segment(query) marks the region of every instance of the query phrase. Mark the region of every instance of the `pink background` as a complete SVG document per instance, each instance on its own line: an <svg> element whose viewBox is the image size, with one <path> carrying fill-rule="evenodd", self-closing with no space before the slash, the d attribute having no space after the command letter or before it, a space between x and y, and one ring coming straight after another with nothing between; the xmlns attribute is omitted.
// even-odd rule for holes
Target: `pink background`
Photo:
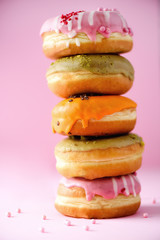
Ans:
<svg viewBox="0 0 160 240"><path fill-rule="evenodd" d="M62 223L65 218L56 212L53 206L59 176L55 169L54 146L62 137L58 135L53 135L50 127L52 107L62 99L53 95L48 89L45 77L45 73L51 62L42 54L42 41L39 35L40 28L44 21L50 17L76 10L93 10L102 7L116 8L120 11L134 31L134 49L129 53L123 55L131 61L135 69L135 81L132 89L126 95L138 103L137 113L138 117L134 132L142 136L146 145L143 160L143 165L139 173L142 184L142 200L147 204L148 208L143 205L137 215L119 220L110 220L109 225L107 220L101 221L98 229L91 231L90 236L86 235L87 240L91 235L94 240L101 232L101 238L107 234L112 238L118 235L113 234L114 225L121 226L125 223L129 229L125 235L121 234L118 239L127 239L133 224L137 228L141 223L143 210L150 211L153 218L147 219L150 230L147 235L143 235L147 228L142 223L141 236L155 236L152 240L160 239L160 233L156 224L160 217L157 213L160 209L160 194L157 190L159 178L160 162L160 145L159 141L160 131L159 125L160 113L160 82L159 61L160 57L159 40L158 4L158 0L143 0L139 1L115 0L110 1L100 0L63 1L45 0L25 0L0 0L0 7L0 104L1 110L0 123L0 222L2 226L0 230L0 240L27 239L42 239L38 229L42 225L41 220L42 215L47 213L51 215L52 221L48 222L49 233L45 235L45 239L65 239L63 232L74 237L79 236L84 237L80 226L86 224L85 220L73 220L78 227L73 230L67 229ZM17 207L24 209L24 214L19 219L15 213ZM15 216L12 220L5 217L5 211L12 211ZM158 201L157 205L153 207L149 205L155 195ZM108 233L105 227L108 226Z"/></svg>

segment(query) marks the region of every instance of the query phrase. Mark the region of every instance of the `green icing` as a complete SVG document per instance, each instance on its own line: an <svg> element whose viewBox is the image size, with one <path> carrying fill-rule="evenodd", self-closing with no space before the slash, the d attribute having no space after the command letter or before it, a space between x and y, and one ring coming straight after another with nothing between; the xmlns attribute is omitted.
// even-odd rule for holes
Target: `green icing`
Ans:
<svg viewBox="0 0 160 240"><path fill-rule="evenodd" d="M47 75L53 74L59 72L69 72L84 71L88 71L97 74L118 74L120 73L132 80L134 79L134 70L130 62L126 59L125 58L118 55L98 54L94 54L96 55L78 55L67 57L62 58L57 60L53 63L51 65L47 73Z"/></svg>
<svg viewBox="0 0 160 240"><path fill-rule="evenodd" d="M133 144L138 143L142 146L144 145L142 138L135 134L129 134L120 136L113 137L99 138L94 137L93 139L91 138L84 137L83 139L75 137L70 138L66 138L56 145L56 150L63 152L76 151L89 151L97 149L106 149L112 147L123 147L128 146Z"/></svg>

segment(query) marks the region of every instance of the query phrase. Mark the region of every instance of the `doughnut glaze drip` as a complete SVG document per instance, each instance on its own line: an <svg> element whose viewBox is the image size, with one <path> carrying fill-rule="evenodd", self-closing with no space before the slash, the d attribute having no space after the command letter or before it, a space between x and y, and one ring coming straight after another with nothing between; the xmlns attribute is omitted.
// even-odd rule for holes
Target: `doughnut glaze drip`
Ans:
<svg viewBox="0 0 160 240"><path fill-rule="evenodd" d="M79 33L85 33L91 41L95 41L96 39L96 33L98 33L102 34L105 38L109 38L111 34L116 32L125 35L129 34L131 37L133 34L132 29L128 27L127 23L123 17L117 10L113 9L100 9L100 10L88 12L86 11L82 11L74 12L64 15L59 16L55 18L48 19L42 26L40 32L41 36L44 32L54 31L58 33L60 32L64 34L67 34L69 38L73 38L74 37Z"/></svg>
<svg viewBox="0 0 160 240"><path fill-rule="evenodd" d="M120 194L124 194L122 195L128 196L131 194L135 196L140 193L141 189L140 183L139 182L135 174L131 174L129 175L111 178L102 178L98 179L90 180L79 178L69 178L71 179L62 178L61 182L60 183L64 185L64 186L68 188L77 187L83 188L85 190L86 198L90 202L94 197L96 195L102 196L106 199L111 199L115 198Z"/></svg>
<svg viewBox="0 0 160 240"><path fill-rule="evenodd" d="M83 129L84 127L85 129L88 125L88 121L91 119L101 120L104 116L114 114L112 113L123 111L121 110L132 108L136 108L137 104L133 101L125 97L121 96L100 96L98 97L91 97L90 96L88 100L82 100L79 98L72 99L67 99L62 101L58 104L56 105L52 111L52 128L54 133L58 130L59 134L63 132L67 134L69 133L73 126L78 120L82 120Z"/></svg>

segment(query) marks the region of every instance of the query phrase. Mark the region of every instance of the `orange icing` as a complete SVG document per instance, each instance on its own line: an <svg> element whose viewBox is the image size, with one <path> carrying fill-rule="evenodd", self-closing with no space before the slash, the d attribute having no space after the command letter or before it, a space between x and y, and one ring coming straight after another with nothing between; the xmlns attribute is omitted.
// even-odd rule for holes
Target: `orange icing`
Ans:
<svg viewBox="0 0 160 240"><path fill-rule="evenodd" d="M111 95L113 96L97 96L91 97L90 96L88 100L82 100L79 98L74 98L66 99L57 104L54 108L52 112L52 124L53 132L63 133L68 134L77 120L81 120L84 129L88 126L88 121L91 119L99 120L103 118L104 116L113 114L114 113L119 112L125 109L134 108L136 108L137 104L133 101L132 100L122 96L115 96ZM69 101L70 99L74 100L70 103Z"/></svg>

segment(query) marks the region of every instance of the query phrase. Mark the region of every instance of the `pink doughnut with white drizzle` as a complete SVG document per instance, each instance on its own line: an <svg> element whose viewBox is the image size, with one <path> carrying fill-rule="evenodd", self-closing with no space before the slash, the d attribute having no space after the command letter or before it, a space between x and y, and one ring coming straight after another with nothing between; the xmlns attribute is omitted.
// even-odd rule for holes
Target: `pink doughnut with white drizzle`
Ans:
<svg viewBox="0 0 160 240"><path fill-rule="evenodd" d="M135 213L138 209L140 205L140 198L139 194L141 190L140 184L135 174L128 174L130 175L116 176L118 177L103 178L91 180L87 180L82 178L69 178L71 179L62 178L58 189L58 193L56 198L55 205L56 209L63 214L68 216L94 219L97 218L107 218L120 217L130 215Z"/></svg>
<svg viewBox="0 0 160 240"><path fill-rule="evenodd" d="M60 183L64 185L64 186L68 188L77 187L83 188L85 191L87 201L91 201L94 197L96 195L102 196L103 198L107 199L111 199L115 198L120 194L124 194L122 195L129 196L131 193L134 197L135 196L140 193L141 189L140 183L134 173L129 175L116 177L108 178L102 178L91 180L89 180L81 178L72 178L68 179L63 177Z"/></svg>
<svg viewBox="0 0 160 240"><path fill-rule="evenodd" d="M44 41L43 46L43 50L46 55L51 58L58 58L62 56L72 55L84 53L112 53L125 52L130 51L132 47L132 37L133 33L131 29L128 25L126 21L120 13L115 9L103 9L101 8L96 11L81 11L73 12L53 18L47 20L42 26L40 32ZM104 41L106 40L111 40L111 43L115 42L121 46L118 47L115 43L113 47L110 46L110 41ZM46 51L50 48L50 54ZM100 45L107 45L108 46L102 46ZM88 48L88 52L87 51L86 46ZM54 51L51 51L53 47ZM128 47L128 42L130 43Z"/></svg>

